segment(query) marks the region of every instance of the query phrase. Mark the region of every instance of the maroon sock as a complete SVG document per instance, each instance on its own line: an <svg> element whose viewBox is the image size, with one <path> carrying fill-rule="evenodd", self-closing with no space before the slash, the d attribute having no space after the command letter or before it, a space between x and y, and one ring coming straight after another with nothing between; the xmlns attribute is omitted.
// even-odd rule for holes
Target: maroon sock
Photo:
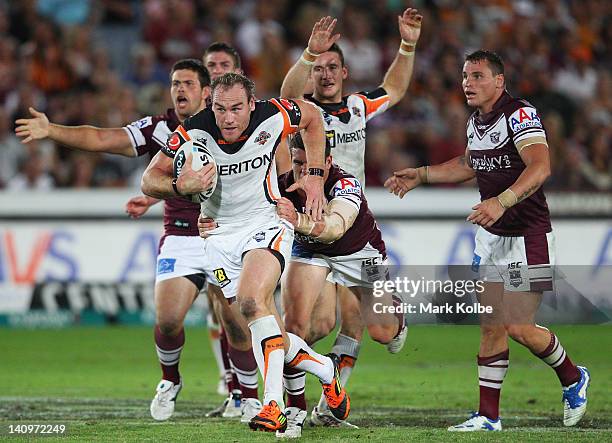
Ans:
<svg viewBox="0 0 612 443"><path fill-rule="evenodd" d="M478 368L480 397L479 414L494 420L498 419L499 415L499 410L500 396L502 384L508 368L509 356L509 349L496 355L485 357L478 356L477 359Z"/></svg>
<svg viewBox="0 0 612 443"><path fill-rule="evenodd" d="M549 344L543 352L535 355L541 359L551 367L554 369L562 385L566 387L580 380L581 375L577 367L572 362L558 339L554 333L550 332L551 339Z"/></svg>
<svg viewBox="0 0 612 443"><path fill-rule="evenodd" d="M243 351L236 349L229 345L229 354L242 394L242 398L258 398L258 367L252 350Z"/></svg>
<svg viewBox="0 0 612 443"><path fill-rule="evenodd" d="M184 329L181 329L179 333L175 336L163 335L158 326L155 326L154 331L154 337L158 358L159 359L163 375L163 379L168 380L176 384L180 382L179 364L180 356L185 340Z"/></svg>
<svg viewBox="0 0 612 443"><path fill-rule="evenodd" d="M283 374L284 387L287 394L287 407L295 407L304 410L308 409L305 396L305 372L296 369L285 364Z"/></svg>
<svg viewBox="0 0 612 443"><path fill-rule="evenodd" d="M234 390L239 388L239 384L236 375L232 370L229 358L229 343L225 331L221 328L219 338L220 342L222 358L223 363L225 371L225 379L229 395Z"/></svg>

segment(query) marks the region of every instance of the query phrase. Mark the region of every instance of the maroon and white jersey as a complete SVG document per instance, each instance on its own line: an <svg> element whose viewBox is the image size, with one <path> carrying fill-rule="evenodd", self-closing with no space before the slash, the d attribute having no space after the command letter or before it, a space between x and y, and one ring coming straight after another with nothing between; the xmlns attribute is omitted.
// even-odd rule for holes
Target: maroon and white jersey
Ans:
<svg viewBox="0 0 612 443"><path fill-rule="evenodd" d="M359 211L356 219L352 226L341 238L330 244L324 244L311 237L295 232L293 255L301 256L305 253L310 254L317 253L333 257L349 255L362 250L368 243L377 250L384 257L386 256L385 245L381 233L371 212L368 207L367 201L363 193L361 184L357 178L341 169L337 165L333 164L329 171L329 175L324 184L324 192L328 202L333 199L340 198L350 203ZM305 213L306 196L297 191L289 192L285 191L294 183L293 171L289 171L279 177L279 189L282 196L288 198L299 212Z"/></svg>
<svg viewBox="0 0 612 443"><path fill-rule="evenodd" d="M180 123L173 108L169 108L164 115L148 116L127 125L123 128L128 134L138 156L147 155L152 159L162 147L166 145L167 140ZM181 198L164 199L164 236L170 235L185 236L198 236L197 221L200 210L200 205Z"/></svg>
<svg viewBox="0 0 612 443"><path fill-rule="evenodd" d="M538 143L547 145L546 134L539 115L534 107L525 100L514 98L505 91L489 113L482 115L477 111L470 116L467 126L467 135L470 165L475 172L482 201L494 197L505 190L515 182L526 167L519 154L522 149L532 144ZM501 236L522 236L551 232L550 215L543 190L541 186L536 192L526 199L505 211L504 215L492 226L485 229L493 234Z"/></svg>

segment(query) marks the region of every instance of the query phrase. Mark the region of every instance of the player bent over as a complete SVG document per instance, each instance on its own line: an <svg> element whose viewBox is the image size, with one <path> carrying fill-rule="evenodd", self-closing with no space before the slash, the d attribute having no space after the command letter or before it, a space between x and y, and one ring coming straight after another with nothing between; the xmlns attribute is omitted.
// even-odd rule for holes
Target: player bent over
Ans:
<svg viewBox="0 0 612 443"><path fill-rule="evenodd" d="M212 85L212 109L206 109L185 121L158 155L154 158L143 176L142 191L158 199L198 193L209 188L216 173L217 185L212 196L202 204L202 213L210 215L218 225L203 242L202 261L209 277L216 279L226 298L238 301L230 306L236 315L242 315L248 322L254 354L264 381L263 408L248 424L253 430L276 431L285 429L287 420L284 412L282 373L286 357L300 351L309 357L297 366L316 375L329 390L330 403L342 414L348 413L348 395L339 385L336 365L332 360L313 351L298 337L286 333L274 305L273 293L288 257L293 239L293 229L276 214L275 204L279 194L273 159L278 143L290 133L303 129L308 155L312 163L311 174L300 183L306 190L306 208L316 221L320 218L323 207L323 153L324 135L320 113L306 102L278 99L255 101L254 83L242 75L231 73L217 78ZM185 166L176 180L172 175L172 160L179 146L194 136L208 147L216 163L217 171L211 163L196 172Z"/></svg>
<svg viewBox="0 0 612 443"><path fill-rule="evenodd" d="M468 121L466 154L442 164L398 171L384 185L401 197L421 183L458 183L476 177L482 201L474 206L467 220L479 225L472 268L487 267L481 275L487 283L478 301L493 308L493 313L480 316L481 332L480 347L477 360L480 392L480 410L462 424L449 427L449 431L496 431L502 429L499 413L500 392L509 364L508 336L523 345L555 371L562 385L565 426L574 426L585 415L590 375L588 370L571 362L556 334L535 323L535 316L542 300L542 291L553 290L553 269L554 263L553 236L548 208L542 187L543 182L550 174L549 148L540 117L534 107L524 100L512 97L505 89L504 66L498 55L489 51L479 50L467 56L463 69L463 88L468 105L477 108Z"/></svg>
<svg viewBox="0 0 612 443"><path fill-rule="evenodd" d="M329 143L326 148L325 181L324 187L327 205L323 219L317 222L303 212L306 194L300 189L290 191L299 180L307 174L308 165L301 136L297 133L289 142L293 169L279 177L279 188L283 197L277 203L277 213L293 225L296 233L291 258L282 287L285 326L287 330L304 339L307 343L312 344L332 332L336 319L336 296L322 293L327 275L331 273L335 281L348 288L366 306L372 297L372 281L368 280L369 270L374 270L377 275L386 258L384 241L368 206L359 181L353 176L332 163ZM362 321L367 325L370 336L376 341L388 345L393 339L405 341L406 333L403 315L396 316L390 313L385 320L381 314L374 320L364 312ZM285 372L285 388L289 396L303 393L305 386L305 375L303 371L295 370L296 364L304 357L299 353L288 357ZM276 434L282 437L299 437L306 417L306 402L300 406L290 406L284 411L288 418L288 427L284 434ZM292 377L287 377L288 369L294 369Z"/></svg>

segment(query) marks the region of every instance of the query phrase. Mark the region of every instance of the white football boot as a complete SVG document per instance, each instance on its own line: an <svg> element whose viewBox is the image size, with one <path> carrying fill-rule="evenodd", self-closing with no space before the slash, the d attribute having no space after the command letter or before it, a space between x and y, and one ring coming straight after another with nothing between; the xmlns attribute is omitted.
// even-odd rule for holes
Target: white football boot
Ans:
<svg viewBox="0 0 612 443"><path fill-rule="evenodd" d="M241 408L242 401L241 396L241 390L233 390L223 411L221 415L224 418L232 418L241 417L242 413Z"/></svg>
<svg viewBox="0 0 612 443"><path fill-rule="evenodd" d="M386 345L388 352L392 354L396 354L400 352L404 346L407 337L408 327L405 325L403 325L402 329L394 339Z"/></svg>
<svg viewBox="0 0 612 443"><path fill-rule="evenodd" d="M263 407L262 403L258 399L254 398L243 398L241 406L241 423L248 423L260 412Z"/></svg>
<svg viewBox="0 0 612 443"><path fill-rule="evenodd" d="M168 380L162 379L157 386L156 390L156 394L150 405L150 411L152 418L159 421L163 421L169 419L173 414L175 407L175 402L178 395L182 388L182 378L178 385Z"/></svg>
<svg viewBox="0 0 612 443"><path fill-rule="evenodd" d="M564 426L573 426L579 422L586 412L587 402L587 391L591 381L590 373L586 367L581 366L577 366L578 370L580 371L581 379L568 387L563 387L563 397L562 397L564 408Z"/></svg>
<svg viewBox="0 0 612 443"><path fill-rule="evenodd" d="M297 438L301 437L302 433L303 426L305 422L307 415L307 411L294 407L287 407L284 412L287 419L287 426L284 432L276 431L276 437L281 438Z"/></svg>
<svg viewBox="0 0 612 443"><path fill-rule="evenodd" d="M471 416L469 419L462 423L448 428L448 431L455 432L463 432L486 431L502 431L502 426L500 418L496 420L492 420L475 412Z"/></svg>

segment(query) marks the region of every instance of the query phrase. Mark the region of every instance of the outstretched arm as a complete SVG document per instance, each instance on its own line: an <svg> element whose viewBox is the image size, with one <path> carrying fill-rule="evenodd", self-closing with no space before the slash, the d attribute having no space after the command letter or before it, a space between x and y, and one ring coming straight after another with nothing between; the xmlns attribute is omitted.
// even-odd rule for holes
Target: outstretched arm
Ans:
<svg viewBox="0 0 612 443"><path fill-rule="evenodd" d="M280 96L286 98L302 98L303 96L305 87L313 65L319 55L325 52L340 38L340 34L333 35L333 31L337 21L337 19L328 16L322 18L315 23L307 46L300 58L290 69L285 77L281 87Z"/></svg>
<svg viewBox="0 0 612 443"><path fill-rule="evenodd" d="M402 40L397 55L388 70L381 85L385 90L389 96L389 106L393 106L403 98L406 92L412 76L414 65L414 57L416 45L420 35L422 18L416 9L407 8L404 12L398 19L399 30Z"/></svg>
<svg viewBox="0 0 612 443"><path fill-rule="evenodd" d="M29 110L34 118L28 119L19 119L15 122L17 126L15 132L18 137L24 138L23 143L27 143L33 140L48 138L68 147L91 152L102 152L133 157L137 154L131 143L129 136L123 128L100 128L88 125L82 126L66 126L50 123L46 115L30 107Z"/></svg>
<svg viewBox="0 0 612 443"><path fill-rule="evenodd" d="M384 185L391 192L403 199L406 193L420 185L426 183L462 183L474 177L475 173L468 163L468 154L467 149L465 155L459 156L439 165L425 166L417 168L408 168L395 172L393 176L389 178L385 181Z"/></svg>

